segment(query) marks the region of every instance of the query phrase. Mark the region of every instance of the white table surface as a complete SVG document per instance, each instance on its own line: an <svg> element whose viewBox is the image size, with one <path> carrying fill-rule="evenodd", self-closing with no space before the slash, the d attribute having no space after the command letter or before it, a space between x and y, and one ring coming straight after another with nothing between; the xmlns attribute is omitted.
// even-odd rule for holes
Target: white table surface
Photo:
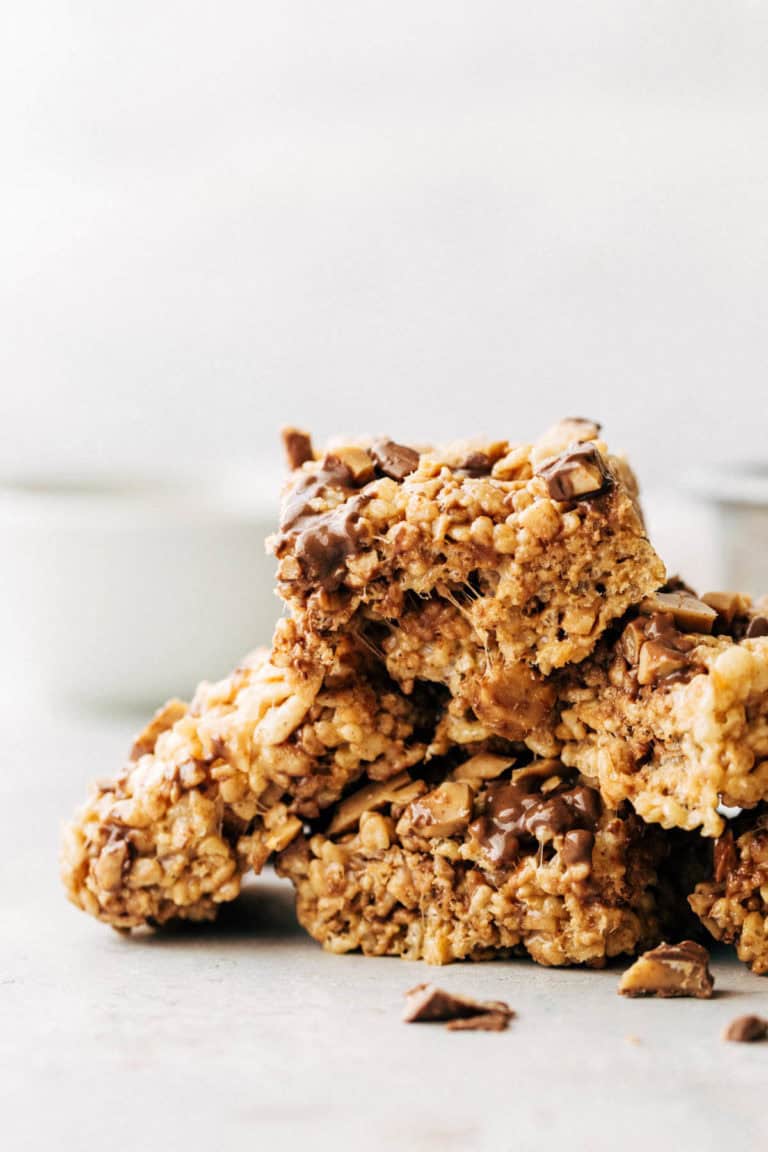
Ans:
<svg viewBox="0 0 768 1152"><path fill-rule="evenodd" d="M111 769L121 758L135 722L82 717L22 719L18 714L4 720L0 789L2 915L0 921L0 1142L8 1150L182 1148L191 1152L270 1143L278 1148L453 1149L757 1149L768 1136L768 1044L728 1045L719 1036L731 1017L750 1011L768 1014L768 983L750 975L723 952L714 957L718 994L712 1001L625 1001L616 995L617 972L549 971L523 961L433 969L421 964L326 955L294 924L290 889L271 876L257 881L216 926L124 939L66 904L56 873L58 825L83 793L86 780ZM504 1034L447 1033L441 1025L404 1025L400 1020L403 991L426 978L474 996L506 999L520 1015Z"/></svg>

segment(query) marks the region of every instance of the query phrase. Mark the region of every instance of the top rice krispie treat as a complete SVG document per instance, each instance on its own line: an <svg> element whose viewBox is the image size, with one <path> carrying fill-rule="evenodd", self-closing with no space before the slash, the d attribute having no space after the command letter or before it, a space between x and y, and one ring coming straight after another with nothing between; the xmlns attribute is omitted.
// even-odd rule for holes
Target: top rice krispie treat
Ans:
<svg viewBox="0 0 768 1152"><path fill-rule="evenodd" d="M357 614L392 627L417 603L431 597L457 605L492 661L528 662L544 673L588 656L608 624L662 583L665 572L645 533L633 475L623 460L610 455L595 423L574 418L558 424L534 444L512 444L503 440L419 449L380 440L367 444L339 445L316 459L308 436L292 430L284 435L293 472L284 497L280 530L269 542L279 560L278 593L312 630L340 630Z"/></svg>

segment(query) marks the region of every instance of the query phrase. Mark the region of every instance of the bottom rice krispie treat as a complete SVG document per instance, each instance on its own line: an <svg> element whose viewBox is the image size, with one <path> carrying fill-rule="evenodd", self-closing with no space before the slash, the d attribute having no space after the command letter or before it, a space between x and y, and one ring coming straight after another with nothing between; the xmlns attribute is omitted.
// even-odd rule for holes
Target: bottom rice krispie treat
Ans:
<svg viewBox="0 0 768 1152"><path fill-rule="evenodd" d="M100 783L66 831L62 853L62 877L71 901L117 929L160 924L173 918L212 919L219 904L237 896L244 871L261 868L271 852L284 848L308 820L338 799L345 787L366 771L372 780L384 781L421 760L432 733L434 709L429 694L418 693L406 698L387 676L380 663L352 640L341 638L318 649L298 634L291 620L278 625L272 652L255 652L225 681L202 685L190 705L173 700L162 709L135 742L130 761L116 778Z"/></svg>
<svg viewBox="0 0 768 1152"><path fill-rule="evenodd" d="M605 808L597 791L555 759L535 759L523 764L497 752L479 751L449 769L438 785L407 771L384 783L352 792L335 809L325 832L297 838L278 858L277 870L296 884L298 919L329 951L401 956L440 964L459 959L482 959L526 952L542 965L586 964L599 967L611 956L634 953L660 941L662 928L656 886L670 849L664 832L644 825L627 805L619 811Z"/></svg>
<svg viewBox="0 0 768 1152"><path fill-rule="evenodd" d="M755 973L768 975L768 804L755 811L742 816L714 843L710 878L698 885L689 901L692 908L715 939L736 945L738 957L750 966Z"/></svg>

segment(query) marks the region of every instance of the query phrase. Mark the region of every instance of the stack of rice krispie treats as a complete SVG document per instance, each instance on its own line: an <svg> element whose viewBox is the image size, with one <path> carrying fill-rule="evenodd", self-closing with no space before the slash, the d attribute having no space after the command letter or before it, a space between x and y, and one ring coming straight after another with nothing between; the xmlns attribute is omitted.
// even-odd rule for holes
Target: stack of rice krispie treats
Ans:
<svg viewBox="0 0 768 1152"><path fill-rule="evenodd" d="M528 954L541 964L600 964L700 930L732 943L756 972L768 972L768 614L739 594L697 595L667 575L645 532L634 476L624 459L611 454L592 421L569 418L531 444L490 441L418 448L383 440L337 444L318 455L304 432L284 434L290 469L279 530L269 542L278 560L278 591L289 612L277 626L271 650L253 653L222 683L201 685L192 703L169 701L139 736L121 773L97 786L65 834L63 880L73 902L118 929L158 925L174 918L207 919L239 893L243 876L270 861L295 884L299 920L328 950L446 961Z"/></svg>

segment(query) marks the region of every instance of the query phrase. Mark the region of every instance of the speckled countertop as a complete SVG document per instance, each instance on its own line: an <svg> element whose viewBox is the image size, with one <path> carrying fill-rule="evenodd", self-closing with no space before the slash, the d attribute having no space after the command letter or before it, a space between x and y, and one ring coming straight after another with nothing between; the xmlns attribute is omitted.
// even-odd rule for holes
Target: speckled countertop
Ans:
<svg viewBox="0 0 768 1152"><path fill-rule="evenodd" d="M54 716L5 718L0 766L0 807L2 916L0 920L0 1121L8 1150L67 1148L208 1150L271 1143L282 1149L556 1149L753 1149L768 1139L768 1044L726 1045L719 1037L728 1019L751 1010L768 1015L768 981L753 977L722 951L714 956L718 995L711 1001L625 1001L616 995L617 972L549 971L523 961L431 969L421 964L326 955L295 926L290 889L270 875L256 882L215 926L124 939L66 904L55 873L58 824L82 795L86 781L119 763L136 721ZM402 993L416 982L436 978L447 988L479 997L506 999L519 1013L506 1034L449 1033L440 1026L401 1024Z"/></svg>

